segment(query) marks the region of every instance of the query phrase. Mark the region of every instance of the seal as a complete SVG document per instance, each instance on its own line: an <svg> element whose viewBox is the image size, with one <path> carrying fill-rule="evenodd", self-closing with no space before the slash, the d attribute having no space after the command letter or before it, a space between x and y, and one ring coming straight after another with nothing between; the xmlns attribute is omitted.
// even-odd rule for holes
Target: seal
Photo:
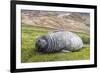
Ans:
<svg viewBox="0 0 100 73"><path fill-rule="evenodd" d="M65 52L70 52L80 50L83 46L83 42L81 38L77 35L75 33L64 31L59 31L55 32L49 33L46 35L41 36L36 39L36 45L35 45L39 52L47 53L58 52L62 52L60 51Z"/></svg>

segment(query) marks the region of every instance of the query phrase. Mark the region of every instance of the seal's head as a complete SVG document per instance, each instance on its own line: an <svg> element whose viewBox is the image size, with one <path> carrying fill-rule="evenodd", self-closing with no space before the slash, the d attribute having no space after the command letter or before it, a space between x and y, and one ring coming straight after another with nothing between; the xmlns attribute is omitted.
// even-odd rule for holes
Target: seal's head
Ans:
<svg viewBox="0 0 100 73"><path fill-rule="evenodd" d="M42 37L37 38L36 42L36 46L38 50L38 51L42 52L46 50L44 49L46 49L48 45L46 40L44 35L43 37L42 35Z"/></svg>

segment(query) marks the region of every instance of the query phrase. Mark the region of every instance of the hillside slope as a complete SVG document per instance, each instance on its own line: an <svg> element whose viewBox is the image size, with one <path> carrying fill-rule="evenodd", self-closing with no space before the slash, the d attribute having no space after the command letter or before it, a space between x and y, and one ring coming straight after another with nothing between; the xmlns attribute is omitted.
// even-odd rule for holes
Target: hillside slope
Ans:
<svg viewBox="0 0 100 73"><path fill-rule="evenodd" d="M64 12L60 12L46 11L36 11L22 10L22 23L24 24L31 25L35 26L42 27L50 28L54 30L62 30L76 32L81 32L89 34L90 19L89 14L85 13L78 13Z"/></svg>

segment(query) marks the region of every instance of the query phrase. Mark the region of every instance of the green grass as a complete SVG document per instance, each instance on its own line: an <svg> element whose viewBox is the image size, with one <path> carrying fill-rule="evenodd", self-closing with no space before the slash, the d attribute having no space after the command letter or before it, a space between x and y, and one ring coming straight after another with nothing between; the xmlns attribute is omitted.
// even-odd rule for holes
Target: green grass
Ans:
<svg viewBox="0 0 100 73"><path fill-rule="evenodd" d="M88 44L90 43L90 36L86 34L80 33L76 33L82 38L83 42L83 43Z"/></svg>
<svg viewBox="0 0 100 73"><path fill-rule="evenodd" d="M82 60L89 59L90 55L90 50L89 46L85 47L84 47L79 51L75 52L63 53L61 52L57 53L43 54L36 51L35 44L36 38L39 36L47 34L49 30L47 29L46 29L39 27L34 27L30 25L22 25L22 44L21 48L22 46L21 51L21 62L25 62L23 63L28 62L42 62L53 61L57 61L72 60ZM78 33L78 34L83 40L84 44L89 45L89 42L84 42L86 41L88 40L86 40L88 36L86 34ZM84 37L85 39L85 40L83 39Z"/></svg>

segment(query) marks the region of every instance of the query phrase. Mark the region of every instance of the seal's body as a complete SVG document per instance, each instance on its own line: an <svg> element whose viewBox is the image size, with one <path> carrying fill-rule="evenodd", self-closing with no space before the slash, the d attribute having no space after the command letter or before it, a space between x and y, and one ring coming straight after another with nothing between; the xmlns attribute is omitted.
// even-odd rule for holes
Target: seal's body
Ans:
<svg viewBox="0 0 100 73"><path fill-rule="evenodd" d="M82 48L83 47L83 43L80 37L75 34L71 32L62 31L56 32L50 33L46 35L42 36L38 38L37 37L36 46L38 50L38 51L47 53L54 52L58 52L63 50L70 51L76 51Z"/></svg>

